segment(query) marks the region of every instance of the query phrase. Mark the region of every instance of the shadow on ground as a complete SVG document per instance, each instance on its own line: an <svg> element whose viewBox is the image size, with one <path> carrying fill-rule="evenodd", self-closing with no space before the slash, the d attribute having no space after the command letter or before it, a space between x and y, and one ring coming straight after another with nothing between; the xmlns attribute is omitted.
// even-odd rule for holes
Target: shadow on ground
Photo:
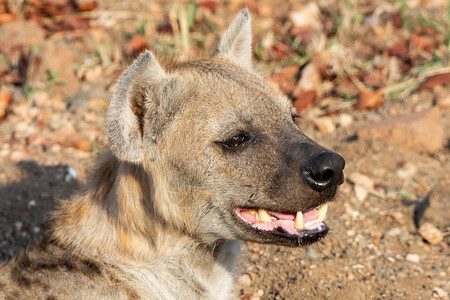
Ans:
<svg viewBox="0 0 450 300"><path fill-rule="evenodd" d="M48 214L55 206L57 199L65 198L75 191L78 185L78 181L69 175L68 168L66 165L49 166L42 166L33 161L24 161L10 167L1 167L0 172L4 173L4 177L9 179L12 173L20 173L19 180L12 182L0 185L0 261L11 258L14 255L23 251L40 236L43 234L48 218Z"/></svg>

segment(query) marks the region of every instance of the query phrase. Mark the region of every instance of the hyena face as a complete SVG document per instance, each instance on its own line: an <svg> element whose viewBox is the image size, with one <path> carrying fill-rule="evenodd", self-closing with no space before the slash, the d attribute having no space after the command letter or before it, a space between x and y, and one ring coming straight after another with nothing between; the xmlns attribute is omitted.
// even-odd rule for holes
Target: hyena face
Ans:
<svg viewBox="0 0 450 300"><path fill-rule="evenodd" d="M107 123L108 138L111 149L121 159L141 164L149 173L154 174L156 170L164 176L153 179L155 186L163 186L169 191L155 191L155 211L169 223L183 224L185 230L200 240L209 241L222 238L291 245L306 244L317 240L327 234L328 228L323 221L327 208L326 202L333 200L338 187L343 181L344 160L341 156L325 149L301 133L293 120L296 113L288 99L268 86L251 68L251 49L250 18L244 10L234 21L222 38L215 56L205 59L183 62L162 68L149 52L142 55L122 76L108 112ZM166 204L159 206L157 198L164 194L176 208L169 209Z"/></svg>

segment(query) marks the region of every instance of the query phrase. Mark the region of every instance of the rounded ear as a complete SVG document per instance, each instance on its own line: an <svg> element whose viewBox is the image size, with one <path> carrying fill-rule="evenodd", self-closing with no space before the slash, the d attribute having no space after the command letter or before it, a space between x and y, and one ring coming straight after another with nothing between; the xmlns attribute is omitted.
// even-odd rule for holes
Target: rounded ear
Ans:
<svg viewBox="0 0 450 300"><path fill-rule="evenodd" d="M216 50L216 55L222 56L228 59L246 69L252 72L252 47L251 24L251 18L247 9L244 9L238 14L223 35Z"/></svg>
<svg viewBox="0 0 450 300"><path fill-rule="evenodd" d="M151 52L145 50L127 69L120 77L116 90L110 102L105 121L105 128L107 140L110 150L121 160L132 162L141 162L143 155L143 136L145 107L146 101L153 101L152 96L156 95L156 90L160 89L166 76L164 71L154 57Z"/></svg>

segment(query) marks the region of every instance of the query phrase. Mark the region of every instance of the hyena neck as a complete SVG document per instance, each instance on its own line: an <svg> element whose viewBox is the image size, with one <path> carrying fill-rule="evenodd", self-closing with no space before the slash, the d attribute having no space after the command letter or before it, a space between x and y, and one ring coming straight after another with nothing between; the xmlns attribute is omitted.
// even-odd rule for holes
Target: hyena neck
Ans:
<svg viewBox="0 0 450 300"><path fill-rule="evenodd" d="M139 262L150 261L155 258L168 257L181 257L191 253L193 249L202 251L204 255L208 255L214 260L216 244L210 245L199 245L189 234L185 234L174 226L183 226L178 219L169 224L155 206L155 195L164 196L153 185L154 180L141 166L120 161L110 153L105 153L100 159L91 176L89 183L81 193L69 201L64 202L61 207L53 216L52 238L73 252L86 256L95 256L92 258L116 261L122 261ZM164 207L165 210L174 210L173 215L180 214L179 207Z"/></svg>

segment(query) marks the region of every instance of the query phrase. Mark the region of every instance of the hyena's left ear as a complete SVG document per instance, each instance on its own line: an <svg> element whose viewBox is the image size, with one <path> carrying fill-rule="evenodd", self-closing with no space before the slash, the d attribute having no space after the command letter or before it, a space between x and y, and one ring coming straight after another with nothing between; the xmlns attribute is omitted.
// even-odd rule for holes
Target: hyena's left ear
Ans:
<svg viewBox="0 0 450 300"><path fill-rule="evenodd" d="M222 37L216 52L217 55L225 57L244 68L252 72L252 47L251 24L251 18L247 9L243 9L237 16L225 32Z"/></svg>

